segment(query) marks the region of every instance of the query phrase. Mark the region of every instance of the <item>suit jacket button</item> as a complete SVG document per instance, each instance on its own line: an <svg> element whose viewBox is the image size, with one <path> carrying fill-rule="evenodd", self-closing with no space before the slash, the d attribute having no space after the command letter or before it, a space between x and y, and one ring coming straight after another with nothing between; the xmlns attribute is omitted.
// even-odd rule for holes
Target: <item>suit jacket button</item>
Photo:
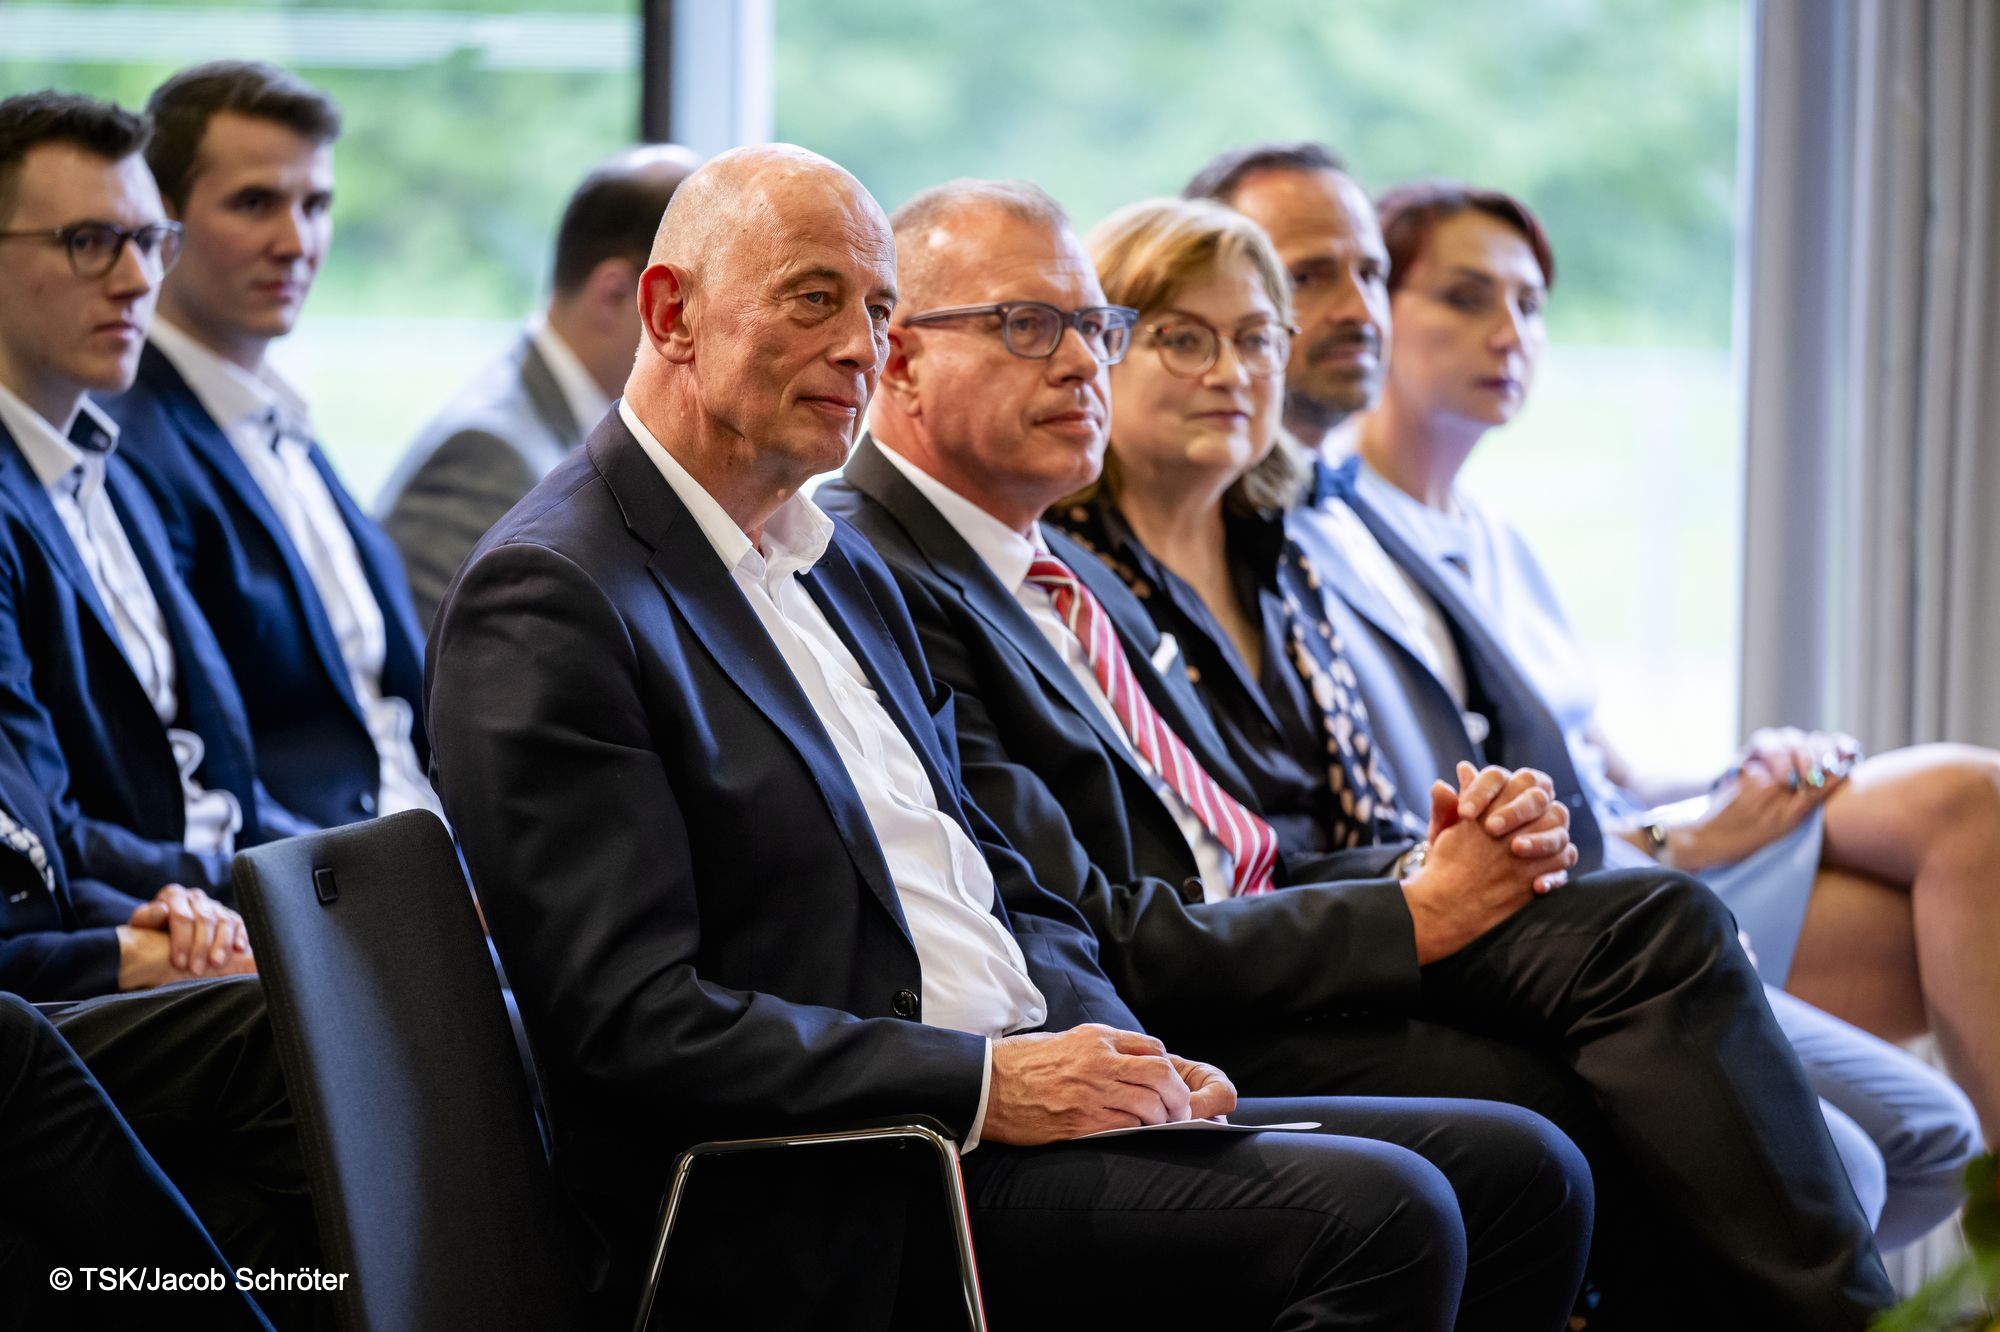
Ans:
<svg viewBox="0 0 2000 1332"><path fill-rule="evenodd" d="M376 800L374 794L363 792L358 797L359 808L365 813L372 814L376 808Z"/></svg>
<svg viewBox="0 0 2000 1332"><path fill-rule="evenodd" d="M919 995L908 989L896 991L892 999L892 1010L897 1017L908 1019L915 1019L920 1011Z"/></svg>
<svg viewBox="0 0 2000 1332"><path fill-rule="evenodd" d="M1186 905L1194 905L1202 903L1204 899L1204 885L1199 876L1190 876L1185 878L1180 888L1180 898Z"/></svg>

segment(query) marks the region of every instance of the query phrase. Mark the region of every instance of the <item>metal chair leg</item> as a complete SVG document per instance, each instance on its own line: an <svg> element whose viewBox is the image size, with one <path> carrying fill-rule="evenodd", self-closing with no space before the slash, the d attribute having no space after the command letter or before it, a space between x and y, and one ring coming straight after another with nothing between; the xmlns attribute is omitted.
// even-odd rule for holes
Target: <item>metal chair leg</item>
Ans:
<svg viewBox="0 0 2000 1332"><path fill-rule="evenodd" d="M633 1332L648 1332L658 1295L667 1249L695 1161L700 1157L784 1147L802 1147L904 1138L927 1142L937 1154L944 1183L958 1257L969 1332L985 1332L985 1322L959 1156L955 1142L937 1128L924 1123L898 1122L807 1134L698 1144L682 1154L676 1163L666 1196Z"/></svg>

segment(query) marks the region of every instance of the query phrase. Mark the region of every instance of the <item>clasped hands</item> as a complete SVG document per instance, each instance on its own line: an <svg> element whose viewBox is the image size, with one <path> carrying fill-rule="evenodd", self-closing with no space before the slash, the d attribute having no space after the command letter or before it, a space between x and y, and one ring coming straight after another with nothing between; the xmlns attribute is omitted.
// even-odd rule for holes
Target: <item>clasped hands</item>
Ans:
<svg viewBox="0 0 2000 1332"><path fill-rule="evenodd" d="M210 975L219 976L255 973L256 966L244 924L238 913L219 904L202 891L171 883L133 911L126 924L116 928L120 951L119 984L120 991L146 989L174 981Z"/></svg>
<svg viewBox="0 0 2000 1332"><path fill-rule="evenodd" d="M1555 795L1550 777L1533 769L1476 768L1465 762L1457 764L1458 790L1440 780L1433 785L1427 857L1401 884L1412 917L1419 966L1450 956L1531 902L1564 884L1578 855L1569 838L1569 810Z"/></svg>
<svg viewBox="0 0 2000 1332"><path fill-rule="evenodd" d="M1014 1145L1041 1145L1109 1130L1224 1115L1236 1106L1236 1089L1217 1068L1173 1055L1154 1037L1088 1023L1065 1032L1021 1035L995 1040L982 1139ZM1454 951L1525 904L1564 883L1577 855L1568 838L1568 811L1554 796L1552 781L1542 773L1459 765L1459 790L1439 781L1433 788L1428 860L1402 883L1418 926L1419 962Z"/></svg>

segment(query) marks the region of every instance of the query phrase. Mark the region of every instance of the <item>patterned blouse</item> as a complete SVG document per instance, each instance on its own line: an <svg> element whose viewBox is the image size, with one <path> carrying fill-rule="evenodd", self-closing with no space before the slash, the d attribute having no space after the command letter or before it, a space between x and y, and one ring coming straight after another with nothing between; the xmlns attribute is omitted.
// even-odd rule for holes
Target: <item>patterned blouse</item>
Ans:
<svg viewBox="0 0 2000 1332"><path fill-rule="evenodd" d="M1173 634L1185 655L1189 674L1288 855L1423 838L1426 821L1401 806L1392 773L1376 751L1357 681L1323 608L1319 579L1306 556L1287 539L1277 514L1241 515L1225 510L1225 537L1235 595L1263 636L1260 669L1253 675L1233 641L1192 587L1148 553L1115 507L1101 499L1051 510L1046 517L1089 549L1132 590L1162 632Z"/></svg>

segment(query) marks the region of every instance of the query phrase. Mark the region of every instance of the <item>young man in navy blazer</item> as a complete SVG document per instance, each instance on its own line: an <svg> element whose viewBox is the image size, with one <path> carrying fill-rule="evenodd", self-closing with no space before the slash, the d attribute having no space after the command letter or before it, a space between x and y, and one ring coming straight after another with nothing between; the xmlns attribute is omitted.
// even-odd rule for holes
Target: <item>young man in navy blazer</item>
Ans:
<svg viewBox="0 0 2000 1332"><path fill-rule="evenodd" d="M34 997L180 1188L227 1255L256 1266L317 1265L316 1230L273 1038L239 920L196 890L224 883L232 845L264 836L284 812L261 797L235 687L200 615L180 584L150 502L113 451L116 433L85 396L129 384L162 269L170 266L176 242L143 159L144 121L112 105L72 95L39 92L0 101L0 897L0 982ZM8 1162L30 1191L65 1165L40 1155L75 1125L83 1096L8 1103L47 1117L35 1156ZM81 1304L68 1317L95 1320Z"/></svg>
<svg viewBox="0 0 2000 1332"><path fill-rule="evenodd" d="M883 359L897 276L887 221L857 181L821 157L781 145L726 153L686 181L669 209L639 289L646 338L619 409L483 538L446 594L434 637L427 695L439 783L545 1076L559 1178L583 1219L585 1274L603 1327L627 1326L670 1163L693 1142L900 1113L932 1114L961 1139L985 1300L995 1326L1332 1326L1388 1329L1561 1328L1579 1279L1589 1186L1573 1148L1535 1116L1473 1102L1238 1101L1225 1076L1146 1037L1095 962L1096 943L1077 912L1038 886L960 783L952 693L933 681L895 583L864 542L797 492L845 454ZM942 1308L911 1305L905 1248L935 1219L935 1200L854 1175L834 1208L791 1159L715 1200L722 1215L676 1235L664 1289L694 1324L767 1328L937 1326ZM1150 1133L1079 1144L1086 1134L1230 1113L1242 1122L1319 1121L1319 1133Z"/></svg>
<svg viewBox="0 0 2000 1332"><path fill-rule="evenodd" d="M241 696L208 624L182 584L155 507L117 450L119 430L85 395L128 386L161 279L178 243L138 149L144 123L117 108L15 98L0 140L8 234L0 251L0 720L39 786L56 805L56 838L70 872L145 898L174 883L227 897L233 849L308 827L270 796L259 780Z"/></svg>
<svg viewBox="0 0 2000 1332"><path fill-rule="evenodd" d="M315 441L306 403L265 360L270 341L292 330L331 241L332 143L341 123L331 99L272 65L219 61L182 72L157 89L148 105L156 126L146 154L172 217L183 227L181 259L162 285L158 310L133 388L105 405L122 427L121 449L157 504L182 575L212 627L243 692L260 774L280 802L317 825L330 826L411 808L438 809L425 774L428 757L420 713L422 641L397 550L347 494Z"/></svg>

